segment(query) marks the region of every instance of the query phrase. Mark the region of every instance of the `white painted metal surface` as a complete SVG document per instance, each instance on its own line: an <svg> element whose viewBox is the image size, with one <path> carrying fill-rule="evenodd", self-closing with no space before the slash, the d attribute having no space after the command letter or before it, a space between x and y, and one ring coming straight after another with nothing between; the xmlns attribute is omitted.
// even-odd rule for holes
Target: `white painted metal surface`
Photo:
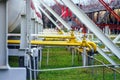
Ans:
<svg viewBox="0 0 120 80"><path fill-rule="evenodd" d="M105 54L103 50L98 47L97 46L97 50L104 58L105 56L105 60L106 59L113 65L117 65L109 56Z"/></svg>
<svg viewBox="0 0 120 80"><path fill-rule="evenodd" d="M8 3L7 2L3 2L1 3L0 4L0 19L1 17L0 22L0 69L3 68L7 67L6 68L9 66L8 65L8 59L7 46L7 39L8 25Z"/></svg>
<svg viewBox="0 0 120 80"><path fill-rule="evenodd" d="M8 14L9 12L8 17L9 15L8 19L8 23L9 29L8 27L9 30L7 31L12 32L13 31L16 29L16 31L17 32L19 29L17 31L16 27L17 29L18 25L20 28L21 14L21 13L25 6L25 1L23 0L8 0Z"/></svg>
<svg viewBox="0 0 120 80"><path fill-rule="evenodd" d="M62 0L67 7L78 17L81 22L85 24L88 29L89 27L89 31L90 30L104 43L116 56L120 59L120 53L119 55L120 51L120 50L108 37L104 34L102 32L96 25L92 20L90 20L88 16L80 9L72 2L69 0Z"/></svg>
<svg viewBox="0 0 120 80"><path fill-rule="evenodd" d="M21 24L20 25L21 21L21 14L26 14L26 0L8 0L8 27L9 25L8 30L10 32L18 32L16 33L20 32L20 28ZM37 14L38 12L41 16L41 12L36 8L38 7L36 3L37 0L32 0L33 4L35 8L35 10L37 13L31 15L34 15L36 19L37 18L38 18ZM42 25L43 23L41 19L40 17L39 21Z"/></svg>

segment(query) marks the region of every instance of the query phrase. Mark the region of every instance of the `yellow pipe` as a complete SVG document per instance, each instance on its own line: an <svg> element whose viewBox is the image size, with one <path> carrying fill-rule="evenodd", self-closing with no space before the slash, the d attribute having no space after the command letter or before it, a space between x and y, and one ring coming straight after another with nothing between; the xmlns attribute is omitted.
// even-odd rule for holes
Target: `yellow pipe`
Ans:
<svg viewBox="0 0 120 80"><path fill-rule="evenodd" d="M8 44L20 44L20 40L8 40L8 42L7 40Z"/></svg>
<svg viewBox="0 0 120 80"><path fill-rule="evenodd" d="M94 50L95 52L97 50L97 46L94 42L88 41L88 44L90 44Z"/></svg>
<svg viewBox="0 0 120 80"><path fill-rule="evenodd" d="M64 46L80 46L81 44L81 42L71 43L67 41L44 41L36 40L32 40L31 43L33 45L49 45L53 46L51 45L55 46L53 45ZM20 44L20 40L8 40L8 44Z"/></svg>
<svg viewBox="0 0 120 80"><path fill-rule="evenodd" d="M83 51L83 49L81 48L77 48L77 49L81 54ZM90 51L90 48L86 48L87 51Z"/></svg>
<svg viewBox="0 0 120 80"><path fill-rule="evenodd" d="M68 38L68 39L73 37L69 36L59 35L48 35L50 36L44 35L40 35L42 36L37 36L41 38L41 37L44 38Z"/></svg>
<svg viewBox="0 0 120 80"><path fill-rule="evenodd" d="M66 39L56 38L44 38L44 41L66 41Z"/></svg>
<svg viewBox="0 0 120 80"><path fill-rule="evenodd" d="M52 45L65 46L76 46L87 47L91 49L93 48L95 52L97 48L97 47L95 43L93 42L88 41L90 42L83 42L85 41L80 42L76 42L62 41L43 41L37 40L33 40L32 39L31 44L36 45ZM8 44L20 44L20 40L8 40Z"/></svg>

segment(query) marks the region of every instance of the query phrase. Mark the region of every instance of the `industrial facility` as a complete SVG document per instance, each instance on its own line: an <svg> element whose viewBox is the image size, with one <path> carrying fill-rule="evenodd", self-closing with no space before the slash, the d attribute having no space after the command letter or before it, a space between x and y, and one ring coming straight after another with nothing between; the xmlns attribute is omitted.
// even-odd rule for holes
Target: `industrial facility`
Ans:
<svg viewBox="0 0 120 80"><path fill-rule="evenodd" d="M0 0L0 58L0 80L119 80L120 78L120 0Z"/></svg>

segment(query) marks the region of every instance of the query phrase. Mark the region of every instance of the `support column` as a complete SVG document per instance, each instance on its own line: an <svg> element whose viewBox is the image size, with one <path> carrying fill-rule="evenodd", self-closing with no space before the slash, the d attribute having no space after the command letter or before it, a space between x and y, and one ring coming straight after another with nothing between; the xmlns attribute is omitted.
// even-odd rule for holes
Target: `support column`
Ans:
<svg viewBox="0 0 120 80"><path fill-rule="evenodd" d="M38 21L36 19L35 24L35 34L38 34Z"/></svg>
<svg viewBox="0 0 120 80"><path fill-rule="evenodd" d="M7 1L3 2L0 2L0 68L7 68L8 66L8 59L7 46L7 41L8 27L8 7L7 3L8 5Z"/></svg>
<svg viewBox="0 0 120 80"><path fill-rule="evenodd" d="M40 28L40 17L38 17L38 35L39 33L40 31L41 33Z"/></svg>
<svg viewBox="0 0 120 80"><path fill-rule="evenodd" d="M31 43L30 45L31 37L31 0L26 0L26 16L27 28L27 49L28 47L30 51L31 48Z"/></svg>
<svg viewBox="0 0 120 80"><path fill-rule="evenodd" d="M81 55L82 55L83 66L87 66L88 64L88 58L85 46L83 49L84 49Z"/></svg>
<svg viewBox="0 0 120 80"><path fill-rule="evenodd" d="M14 80L12 79L17 80L26 80L26 69L24 68L11 68L9 67L8 69L8 58L7 45L7 41L8 27L8 2L7 1L5 2L0 2L0 19L1 17L0 22L0 80ZM13 74L14 73L16 74Z"/></svg>
<svg viewBox="0 0 120 80"><path fill-rule="evenodd" d="M21 33L20 42L20 47L19 52L20 52L24 54L24 56L20 56L19 59L19 67L23 67L27 65L26 58L25 60L26 52L27 51L25 51L27 47L27 37L26 39L27 33L27 25L26 12L26 7L25 7L21 15L21 31L20 29Z"/></svg>
<svg viewBox="0 0 120 80"><path fill-rule="evenodd" d="M32 18L31 21L31 33L34 34L35 34L35 19ZM31 39L34 40L36 38L32 36Z"/></svg>
<svg viewBox="0 0 120 80"><path fill-rule="evenodd" d="M26 24L27 26L26 21L26 15L21 15L21 32L20 45L20 49L26 49L27 47L27 37L26 39L27 33L27 28Z"/></svg>
<svg viewBox="0 0 120 80"><path fill-rule="evenodd" d="M36 13L35 15L35 10L31 10L31 34L35 34L35 17ZM30 38L33 40L36 38L33 36Z"/></svg>

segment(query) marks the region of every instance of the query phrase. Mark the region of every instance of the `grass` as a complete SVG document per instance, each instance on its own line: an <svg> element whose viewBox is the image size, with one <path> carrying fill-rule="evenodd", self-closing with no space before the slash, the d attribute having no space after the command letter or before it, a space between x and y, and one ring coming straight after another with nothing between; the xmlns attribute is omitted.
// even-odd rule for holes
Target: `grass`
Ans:
<svg viewBox="0 0 120 80"><path fill-rule="evenodd" d="M99 67L95 68L89 68L73 69L70 70L56 71L40 72L38 76L38 80L114 80L115 77L116 77L116 80L119 80L120 78L120 74L117 74L119 73L114 74L115 72L112 70L108 68L102 67ZM82 66L82 59L79 60L79 62L77 56L75 56L74 65L72 65L72 59L71 52L69 51L65 48L49 48L49 64L47 66L46 63L46 59L47 51L48 49L46 48L44 48L43 51L42 67L42 69L58 68L67 67L78 66ZM99 54L98 54L94 56L96 57L94 58L96 58L102 61L107 64L108 64L110 63ZM102 64L97 61L94 61L95 64ZM113 75L117 75L115 76Z"/></svg>
<svg viewBox="0 0 120 80"><path fill-rule="evenodd" d="M19 59L18 61L18 57L13 56L9 56L9 65L12 67L18 67L19 64L18 63Z"/></svg>
<svg viewBox="0 0 120 80"><path fill-rule="evenodd" d="M47 54L47 51L48 49L43 49L43 57L42 64L42 68L53 68L64 67L68 67L72 66L72 59L71 52L66 50L66 48L49 48L49 62L48 66L46 62L47 62L47 56L46 58ZM74 66L80 65L77 61L76 57L77 59L77 55L75 58L75 61Z"/></svg>
<svg viewBox="0 0 120 80"><path fill-rule="evenodd" d="M97 67L95 68L86 68L74 69L68 70L56 71L40 72L39 72L37 80L119 80L120 78L120 74L118 73L114 73L116 72L108 68L102 67ZM79 61L78 62L78 57L76 54L74 61L74 65L72 65L72 56L70 51L64 47L60 47L60 48L55 47L53 48L49 48L49 61L48 65L46 64L47 60L46 61L47 56L46 58L48 48L44 48L43 51L42 65L42 69L60 68L67 67L78 66L82 66L82 60L81 56ZM11 67L17 67L18 65L18 57L9 57L9 63ZM109 64L109 62L99 54L96 54L94 57L100 60L106 64ZM111 56L116 62L120 63L120 62L115 56ZM101 63L95 60L94 59L94 64L101 65ZM120 71L119 67L118 70L119 71ZM107 54L109 54L108 52Z"/></svg>

